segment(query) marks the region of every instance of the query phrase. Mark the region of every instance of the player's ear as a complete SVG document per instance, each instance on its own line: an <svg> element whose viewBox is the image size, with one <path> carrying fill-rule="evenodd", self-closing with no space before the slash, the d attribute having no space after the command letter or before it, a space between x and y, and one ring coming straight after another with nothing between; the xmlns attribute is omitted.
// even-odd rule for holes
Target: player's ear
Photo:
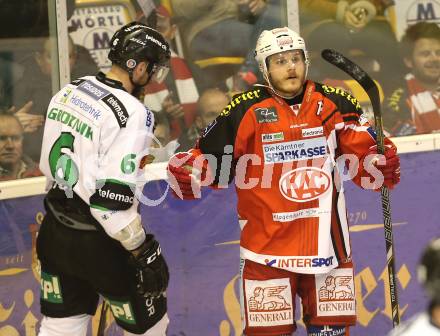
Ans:
<svg viewBox="0 0 440 336"><path fill-rule="evenodd" d="M140 74L141 74L147 71L148 63L149 62L143 61L139 63L138 63L135 70Z"/></svg>

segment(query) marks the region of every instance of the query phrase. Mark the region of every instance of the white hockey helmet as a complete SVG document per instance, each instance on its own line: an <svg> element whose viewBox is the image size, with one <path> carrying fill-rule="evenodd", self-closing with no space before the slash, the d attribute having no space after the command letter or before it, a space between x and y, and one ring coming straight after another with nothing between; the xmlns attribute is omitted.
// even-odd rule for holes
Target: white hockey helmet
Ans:
<svg viewBox="0 0 440 336"><path fill-rule="evenodd" d="M270 30L264 30L260 35L257 41L255 51L255 58L259 65L259 67L266 81L270 83L266 61L269 56L286 51L293 50L302 50L304 56L306 67L306 77L307 75L309 60L305 44L304 39L288 27L283 27Z"/></svg>

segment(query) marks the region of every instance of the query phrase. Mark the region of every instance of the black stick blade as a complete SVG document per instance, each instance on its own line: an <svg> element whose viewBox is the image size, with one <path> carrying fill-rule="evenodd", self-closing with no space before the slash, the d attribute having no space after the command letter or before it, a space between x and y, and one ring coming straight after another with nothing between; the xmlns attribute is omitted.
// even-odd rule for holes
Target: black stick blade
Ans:
<svg viewBox="0 0 440 336"><path fill-rule="evenodd" d="M369 97L373 108L376 132L378 136L377 140L378 144L378 150L380 154L384 154L384 138L383 131L381 107L379 91L377 85L363 69L340 53L331 49L324 49L321 54L326 61L337 67L357 81Z"/></svg>
<svg viewBox="0 0 440 336"><path fill-rule="evenodd" d="M363 88L367 92L376 86L374 82L362 68L356 64L351 61L343 55L335 50L329 49L324 49L321 54L324 59L349 75L359 83Z"/></svg>

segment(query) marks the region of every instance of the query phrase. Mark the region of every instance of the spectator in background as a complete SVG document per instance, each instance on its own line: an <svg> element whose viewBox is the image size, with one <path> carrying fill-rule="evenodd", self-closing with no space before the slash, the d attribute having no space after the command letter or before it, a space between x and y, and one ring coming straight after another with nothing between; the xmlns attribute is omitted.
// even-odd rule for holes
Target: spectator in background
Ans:
<svg viewBox="0 0 440 336"><path fill-rule="evenodd" d="M217 88L211 88L204 91L199 98L198 105L197 116L193 125L184 133L178 138L179 147L179 151L186 151L194 147L196 140L201 136L202 132L221 112L228 104L230 99L226 93Z"/></svg>
<svg viewBox="0 0 440 336"><path fill-rule="evenodd" d="M172 139L176 139L183 132L193 124L196 111L196 103L199 96L197 88L191 72L184 59L178 56L176 52L171 48L171 59L170 64L171 70L164 83L159 84L152 82L145 87L144 104L158 114L164 114L168 120L170 125L170 135ZM156 7L157 19L157 29L164 37L171 46L175 36L177 28L169 12L163 5Z"/></svg>
<svg viewBox="0 0 440 336"><path fill-rule="evenodd" d="M378 0L325 0L321 1L311 0L300 0L300 16L305 38L308 38L311 52L310 56L314 66L309 76L321 81L323 77L341 78L342 73L322 60L319 53L322 49L329 48L335 49L352 59L373 76L384 86L388 84L391 74L401 71L403 65L399 62L397 41L391 25L384 15L385 10L389 4Z"/></svg>
<svg viewBox="0 0 440 336"><path fill-rule="evenodd" d="M44 118L48 105L52 96L52 84L51 75L52 71L51 48L51 42L49 38L45 38L41 44L41 48L35 52L32 56L27 58L23 64L24 70L22 78L16 83L12 87L14 107L12 109L20 108L20 113L16 114L23 126L24 130L24 150L35 162L39 162L44 124L43 126ZM74 79L92 73L97 73L98 70L95 63L86 49L82 48L78 53L78 48L69 37L69 61L71 72L71 78Z"/></svg>
<svg viewBox="0 0 440 336"><path fill-rule="evenodd" d="M219 85L235 73L243 62L249 50L253 48L252 38L253 24L249 23L250 17L261 14L265 9L266 3L262 0L225 0L221 1L213 0L171 0L172 8L183 37L186 51L191 59L195 64L195 74L197 82L201 89Z"/></svg>
<svg viewBox="0 0 440 336"><path fill-rule="evenodd" d="M148 26L157 30L157 18L156 7L157 7L156 3L161 2L157 0L141 0L143 1L135 0L131 0L131 3L134 7L136 13L135 17L135 21L140 22Z"/></svg>
<svg viewBox="0 0 440 336"><path fill-rule="evenodd" d="M417 272L419 279L428 294L430 301L427 311L418 314L409 320L403 323L389 333L388 336L440 336L440 237L431 241L425 249L422 255Z"/></svg>
<svg viewBox="0 0 440 336"><path fill-rule="evenodd" d="M178 146L177 140L171 140L170 124L166 116L162 114L160 114L155 117L154 137L155 137L151 143L150 151L149 152L150 156L149 163L154 162L163 162L168 161L175 151Z"/></svg>
<svg viewBox="0 0 440 336"><path fill-rule="evenodd" d="M262 5L259 1L253 0L239 0L241 12L249 12L249 17L248 22L253 22L253 29L251 37L251 43L254 45L263 30L269 30L283 25L281 12L282 14L283 12L282 2L278 0L265 0ZM252 85L258 82L263 83L264 81L254 56L254 49L250 49L247 54L245 61L240 67L237 73L232 76L231 80L227 80L227 85L230 90L231 97L232 96L237 93L250 89Z"/></svg>
<svg viewBox="0 0 440 336"><path fill-rule="evenodd" d="M367 23L376 15L383 16L388 8L394 4L394 0L299 0L300 12L304 15L300 17L301 21L301 25L307 26L322 21L322 20L335 19L348 25L360 28L364 20L357 17L352 10L360 5L367 11L368 19ZM371 7L372 4L374 8Z"/></svg>
<svg viewBox="0 0 440 336"><path fill-rule="evenodd" d="M17 117L12 114L8 114L3 112L4 113L0 113L0 181L10 180L22 178L38 176L42 175L37 166L30 158L23 154L23 129Z"/></svg>
<svg viewBox="0 0 440 336"><path fill-rule="evenodd" d="M401 51L405 64L410 71L404 78L398 78L398 82L386 97L383 119L386 128L393 136L440 132L440 60L440 28L436 23L420 22L408 27L401 41Z"/></svg>

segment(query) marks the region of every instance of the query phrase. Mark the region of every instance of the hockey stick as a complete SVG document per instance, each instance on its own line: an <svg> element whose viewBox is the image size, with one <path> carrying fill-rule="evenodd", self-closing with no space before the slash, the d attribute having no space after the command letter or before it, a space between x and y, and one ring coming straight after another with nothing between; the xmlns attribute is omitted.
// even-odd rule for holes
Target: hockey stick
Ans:
<svg viewBox="0 0 440 336"><path fill-rule="evenodd" d="M379 154L384 154L384 137L380 99L378 88L375 83L365 71L344 56L338 52L330 49L326 49L322 51L322 57L328 62L334 65L357 81L367 94L371 102L374 114L376 136L377 148ZM381 199L384 224L386 249L387 255L387 265L390 287L390 296L392 315L393 327L399 324L400 321L395 271L395 254L393 244L393 239L390 202L389 189L383 185L381 188Z"/></svg>
<svg viewBox="0 0 440 336"><path fill-rule="evenodd" d="M101 313L98 326L97 336L104 336L105 329L106 325L106 322L107 318L106 317L109 306L105 300L103 300L102 304Z"/></svg>

